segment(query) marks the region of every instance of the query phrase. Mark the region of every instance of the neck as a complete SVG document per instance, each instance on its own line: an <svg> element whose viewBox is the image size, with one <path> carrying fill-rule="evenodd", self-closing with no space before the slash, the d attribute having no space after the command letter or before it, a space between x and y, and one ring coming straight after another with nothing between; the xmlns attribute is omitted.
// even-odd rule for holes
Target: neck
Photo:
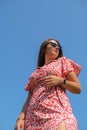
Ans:
<svg viewBox="0 0 87 130"><path fill-rule="evenodd" d="M46 57L45 64L49 64L51 62L55 60L56 59L47 59Z"/></svg>
<svg viewBox="0 0 87 130"><path fill-rule="evenodd" d="M51 55L51 56L47 54L46 56L45 54L45 64L49 64L51 62L55 60L54 56Z"/></svg>

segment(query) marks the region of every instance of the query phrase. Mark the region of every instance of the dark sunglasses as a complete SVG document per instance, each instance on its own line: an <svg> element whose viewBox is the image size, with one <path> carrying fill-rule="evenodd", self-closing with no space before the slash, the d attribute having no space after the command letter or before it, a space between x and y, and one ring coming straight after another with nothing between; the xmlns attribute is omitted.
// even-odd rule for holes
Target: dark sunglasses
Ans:
<svg viewBox="0 0 87 130"><path fill-rule="evenodd" d="M50 44L54 47L59 46L57 47L61 47L59 45L53 42L49 42L49 44Z"/></svg>

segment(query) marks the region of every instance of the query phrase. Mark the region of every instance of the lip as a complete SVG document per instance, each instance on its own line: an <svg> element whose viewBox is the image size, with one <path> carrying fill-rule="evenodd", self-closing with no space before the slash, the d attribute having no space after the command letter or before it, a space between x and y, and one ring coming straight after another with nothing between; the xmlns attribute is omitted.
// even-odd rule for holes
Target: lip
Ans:
<svg viewBox="0 0 87 130"><path fill-rule="evenodd" d="M58 53L58 49L53 50L57 53Z"/></svg>

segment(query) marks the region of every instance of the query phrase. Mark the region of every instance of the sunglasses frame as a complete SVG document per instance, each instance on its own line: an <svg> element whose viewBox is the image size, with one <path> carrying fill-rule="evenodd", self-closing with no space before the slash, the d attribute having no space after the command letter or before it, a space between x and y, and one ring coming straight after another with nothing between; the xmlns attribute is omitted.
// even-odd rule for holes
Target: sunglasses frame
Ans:
<svg viewBox="0 0 87 130"><path fill-rule="evenodd" d="M59 45L53 42L49 42L49 44L50 44L54 47L59 46L57 47L61 47Z"/></svg>

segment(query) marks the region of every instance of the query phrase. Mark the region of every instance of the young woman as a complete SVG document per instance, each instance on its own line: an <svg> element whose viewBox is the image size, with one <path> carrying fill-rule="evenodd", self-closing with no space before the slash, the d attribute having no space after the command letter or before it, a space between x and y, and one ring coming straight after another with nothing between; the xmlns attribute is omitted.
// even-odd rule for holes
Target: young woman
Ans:
<svg viewBox="0 0 87 130"><path fill-rule="evenodd" d="M71 60L63 56L62 48L60 44L57 40L53 39L48 39L43 42L40 48L38 59L38 62L37 69L30 75L29 80L25 88L25 89L29 91L29 93L25 103L20 114L19 114L18 118L16 122L15 130L19 130L20 128L23 130L78 130L77 122L75 117L73 114L71 106L68 98L66 92L66 90L70 91L72 93L76 94L80 94L81 90L81 86L79 80L78 81L78 76L80 72L81 68L78 64Z"/></svg>

